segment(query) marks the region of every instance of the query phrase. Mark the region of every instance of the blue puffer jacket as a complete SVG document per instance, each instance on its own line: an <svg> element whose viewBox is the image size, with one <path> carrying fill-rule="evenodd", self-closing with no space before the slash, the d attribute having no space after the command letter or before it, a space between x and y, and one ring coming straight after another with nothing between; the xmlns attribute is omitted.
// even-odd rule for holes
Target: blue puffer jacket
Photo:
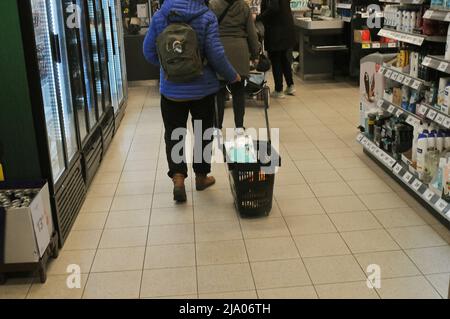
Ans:
<svg viewBox="0 0 450 319"><path fill-rule="evenodd" d="M189 20L200 13L205 12L203 15L193 20L190 24L197 33L202 56L206 58L208 63L204 70L204 74L194 81L187 83L176 83L166 80L163 70L161 70L161 84L160 88L161 94L170 99L181 100L196 100L216 93L219 89L219 82L216 75L217 73L230 82L234 81L238 75L227 59L225 53L223 46L220 40L218 29L218 22L215 14L208 10L204 0L165 0L161 9L153 16L151 25L144 42L144 55L149 62L156 65L160 65L158 58L156 44L156 40L158 36L168 25L167 17L171 11L175 11L180 15L179 19L184 22Z"/></svg>

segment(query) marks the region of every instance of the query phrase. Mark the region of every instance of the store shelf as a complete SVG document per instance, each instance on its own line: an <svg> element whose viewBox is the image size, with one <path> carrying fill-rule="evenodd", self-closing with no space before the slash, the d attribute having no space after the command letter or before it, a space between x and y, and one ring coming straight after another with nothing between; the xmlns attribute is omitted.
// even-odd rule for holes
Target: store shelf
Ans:
<svg viewBox="0 0 450 319"><path fill-rule="evenodd" d="M422 46L424 41L432 42L445 43L447 38L444 36L428 36L420 34L409 33L395 30L386 28L382 28L378 33L378 36L382 36L388 38L418 46Z"/></svg>
<svg viewBox="0 0 450 319"><path fill-rule="evenodd" d="M426 85L425 81L417 78L412 77L409 75L398 71L392 68L386 66L382 66L378 72L383 74L385 78L392 80L403 85L405 85L415 90L420 90Z"/></svg>
<svg viewBox="0 0 450 319"><path fill-rule="evenodd" d="M430 68L438 70L445 73L450 74L450 61L444 59L444 56L433 56L429 55L423 59L422 64L423 65Z"/></svg>
<svg viewBox="0 0 450 319"><path fill-rule="evenodd" d="M397 117L404 118L405 122L413 126L415 126L419 124L423 121L431 122L436 124L441 127L446 129L450 129L450 116L449 116L426 104L422 103L417 105L417 114L412 113L397 106L386 100L380 99L378 102L378 106L387 112Z"/></svg>
<svg viewBox="0 0 450 319"><path fill-rule="evenodd" d="M406 110L405 110L398 106L388 101L381 99L380 99L377 104L377 105L385 111L393 115L394 116L401 118L407 123L413 126L417 126L421 123L423 119L419 116Z"/></svg>
<svg viewBox="0 0 450 319"><path fill-rule="evenodd" d="M434 20L450 22L450 12L438 10L430 9L426 11L423 16L424 19Z"/></svg>
<svg viewBox="0 0 450 319"><path fill-rule="evenodd" d="M349 23L352 21L352 17L341 17L342 21Z"/></svg>
<svg viewBox="0 0 450 319"><path fill-rule="evenodd" d="M398 42L384 43L375 42L373 43L354 43L354 45L361 48L362 49L382 49L397 48L399 47Z"/></svg>
<svg viewBox="0 0 450 319"><path fill-rule="evenodd" d="M352 4L350 3L337 3L336 6L336 8L341 9L345 9L350 10L352 8Z"/></svg>
<svg viewBox="0 0 450 319"><path fill-rule="evenodd" d="M424 201L446 220L450 222L450 204L437 195L425 184L421 181L409 171L408 167L405 163L395 160L392 156L381 149L373 142L361 133L357 137L357 141L362 145L365 150L372 158L380 163L396 176L398 181L400 181Z"/></svg>

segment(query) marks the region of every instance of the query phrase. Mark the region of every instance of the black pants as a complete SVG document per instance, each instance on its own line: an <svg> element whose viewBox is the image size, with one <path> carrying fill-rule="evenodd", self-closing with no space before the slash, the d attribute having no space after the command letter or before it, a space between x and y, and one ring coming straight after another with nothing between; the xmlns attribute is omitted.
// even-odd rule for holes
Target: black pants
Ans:
<svg viewBox="0 0 450 319"><path fill-rule="evenodd" d="M172 178L176 174L184 174L187 178L188 174L186 155L184 151L187 125L189 113L191 114L194 131L194 135L192 138L194 142L194 156L193 169L196 174L209 174L211 171L211 157L212 153L210 148L206 153L207 147L211 148L213 139L212 134L213 131L215 96L211 95L199 100L185 101L181 102L169 100L162 95L161 102L161 108L165 129L165 134L166 152L169 169L168 175ZM199 127L194 124L197 120L202 126L201 132L197 131ZM180 128L180 132L173 132ZM205 135L205 133L211 132Z"/></svg>
<svg viewBox="0 0 450 319"><path fill-rule="evenodd" d="M244 128L245 104L245 81L240 81L242 82L237 82L230 85L229 86L233 99L233 103L235 126L237 128ZM219 122L218 125L221 130L223 125L227 89L228 88L224 87L217 93L218 118Z"/></svg>
<svg viewBox="0 0 450 319"><path fill-rule="evenodd" d="M290 60L288 56L290 50L286 50L282 51L269 51L269 57L271 61L273 74L275 85L275 91L279 92L283 91L283 75L285 79L288 86L294 85L293 77L292 68Z"/></svg>

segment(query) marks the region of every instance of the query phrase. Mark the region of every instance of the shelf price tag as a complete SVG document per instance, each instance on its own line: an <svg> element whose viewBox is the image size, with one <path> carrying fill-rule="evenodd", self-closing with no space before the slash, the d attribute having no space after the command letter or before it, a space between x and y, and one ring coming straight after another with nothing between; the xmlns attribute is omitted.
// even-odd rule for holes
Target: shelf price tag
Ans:
<svg viewBox="0 0 450 319"><path fill-rule="evenodd" d="M442 125L448 129L449 127L450 129L450 119L449 117L445 117L445 118Z"/></svg>
<svg viewBox="0 0 450 319"><path fill-rule="evenodd" d="M392 70L387 70L385 74L386 77L389 78L390 78L393 72Z"/></svg>
<svg viewBox="0 0 450 319"><path fill-rule="evenodd" d="M413 182L412 187L413 189L418 192L420 188L423 184L420 182L421 181L417 179Z"/></svg>
<svg viewBox="0 0 450 319"><path fill-rule="evenodd" d="M396 72L392 72L392 74L390 78L391 79L395 81L396 81L399 74L399 73Z"/></svg>
<svg viewBox="0 0 450 319"><path fill-rule="evenodd" d="M394 159L389 157L389 161L388 162L391 168L396 164L396 161Z"/></svg>
<svg viewBox="0 0 450 319"><path fill-rule="evenodd" d="M384 102L382 99L379 99L377 102L377 106L381 108L383 106Z"/></svg>
<svg viewBox="0 0 450 319"><path fill-rule="evenodd" d="M357 136L357 141L361 141L364 137L365 136L361 133L360 132Z"/></svg>
<svg viewBox="0 0 450 319"><path fill-rule="evenodd" d="M405 77L402 83L405 85L408 85L409 87L411 80L412 82L412 79L406 76Z"/></svg>
<svg viewBox="0 0 450 319"><path fill-rule="evenodd" d="M427 118L431 120L434 120L437 114L437 111L430 109L427 115Z"/></svg>
<svg viewBox="0 0 450 319"><path fill-rule="evenodd" d="M378 72L383 74L385 70L386 69L382 66L381 66Z"/></svg>
<svg viewBox="0 0 450 319"><path fill-rule="evenodd" d="M403 180L408 183L415 177L409 172L406 172L403 177Z"/></svg>
<svg viewBox="0 0 450 319"><path fill-rule="evenodd" d="M393 48L397 47L397 43L393 42L389 42L388 44L388 48Z"/></svg>
<svg viewBox="0 0 450 319"><path fill-rule="evenodd" d="M428 188L423 195L423 196L427 201L431 201L435 194L430 190Z"/></svg>
<svg viewBox="0 0 450 319"><path fill-rule="evenodd" d="M410 124L411 126L415 126L416 124L416 120L413 116L409 115L406 120L406 123Z"/></svg>
<svg viewBox="0 0 450 319"><path fill-rule="evenodd" d="M424 58L422 62L422 65L427 66L429 66L431 62L431 58L427 56L427 57Z"/></svg>
<svg viewBox="0 0 450 319"><path fill-rule="evenodd" d="M395 114L396 117L400 117L403 113L403 111L399 109L398 108Z"/></svg>
<svg viewBox="0 0 450 319"><path fill-rule="evenodd" d="M431 18L432 14L433 16L433 12L432 10L428 10L424 13L423 17L424 19L428 19Z"/></svg>
<svg viewBox="0 0 450 319"><path fill-rule="evenodd" d="M421 82L417 80L415 80L412 85L412 88L416 90L418 90L420 88L421 84Z"/></svg>
<svg viewBox="0 0 450 319"><path fill-rule="evenodd" d="M446 208L448 205L448 204L445 200L441 199L440 199L436 202L435 206L439 212L443 213Z"/></svg>
<svg viewBox="0 0 450 319"><path fill-rule="evenodd" d="M440 125L442 125L445 119L445 116L442 114L438 113L435 119L435 122L439 124Z"/></svg>
<svg viewBox="0 0 450 319"><path fill-rule="evenodd" d="M420 105L419 109L418 110L418 114L422 115L423 116L425 115L428 109L425 105Z"/></svg>
<svg viewBox="0 0 450 319"><path fill-rule="evenodd" d="M402 169L402 166L400 164L396 164L396 165L393 169L394 173L398 175L399 175Z"/></svg>
<svg viewBox="0 0 450 319"><path fill-rule="evenodd" d="M396 107L394 105L390 104L387 110L389 113L393 113L395 111Z"/></svg>
<svg viewBox="0 0 450 319"><path fill-rule="evenodd" d="M381 46L381 44L379 43L372 43L372 48L380 48Z"/></svg>
<svg viewBox="0 0 450 319"><path fill-rule="evenodd" d="M449 22L450 20L450 12L446 14L444 21Z"/></svg>
<svg viewBox="0 0 450 319"><path fill-rule="evenodd" d="M439 67L438 65L438 70L442 72L445 72L446 71L448 67L448 63L446 62L440 62Z"/></svg>
<svg viewBox="0 0 450 319"><path fill-rule="evenodd" d="M403 81L405 77L406 76L402 74L398 74L396 81L402 83L403 83Z"/></svg>

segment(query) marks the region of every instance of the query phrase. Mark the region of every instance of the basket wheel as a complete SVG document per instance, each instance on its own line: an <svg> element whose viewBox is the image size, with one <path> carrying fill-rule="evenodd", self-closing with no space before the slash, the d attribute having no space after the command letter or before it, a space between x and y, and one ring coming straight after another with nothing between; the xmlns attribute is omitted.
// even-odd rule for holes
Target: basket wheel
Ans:
<svg viewBox="0 0 450 319"><path fill-rule="evenodd" d="M0 285L5 285L7 280L6 274L2 273L0 273Z"/></svg>
<svg viewBox="0 0 450 319"><path fill-rule="evenodd" d="M42 284L44 284L47 280L47 269L44 263L42 261L39 266L39 279Z"/></svg>

